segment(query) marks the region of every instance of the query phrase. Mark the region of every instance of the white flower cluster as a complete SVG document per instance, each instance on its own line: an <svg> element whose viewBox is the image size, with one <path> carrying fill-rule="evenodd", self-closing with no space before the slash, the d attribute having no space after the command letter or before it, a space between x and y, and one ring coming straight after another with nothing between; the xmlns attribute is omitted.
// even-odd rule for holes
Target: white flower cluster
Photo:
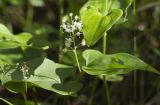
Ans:
<svg viewBox="0 0 160 105"><path fill-rule="evenodd" d="M80 35L82 31L82 27L83 27L82 23L77 15L73 17L73 13L70 13L69 16L71 20L71 22L67 22L66 19L63 19L62 21L62 25L61 26L64 30L64 32L71 33L73 33L77 35L77 36L81 36Z"/></svg>
<svg viewBox="0 0 160 105"><path fill-rule="evenodd" d="M20 69L22 72L24 80L26 80L28 78L29 72L28 73L29 67L25 64L27 63L23 63L20 67ZM18 64L15 65L18 66L19 66L19 62Z"/></svg>
<svg viewBox="0 0 160 105"><path fill-rule="evenodd" d="M80 20L80 18L76 15L77 16L73 16L73 13L70 13L69 15L69 19L71 20L68 21L64 18L62 21L62 25L60 26L64 29L62 30L70 35L69 36L68 38L65 38L65 46L68 48L70 48L72 44L72 43L76 43L72 41L74 41L73 38L78 37L79 39L82 33L83 24L82 23ZM84 44L84 43L80 45L83 45L84 47ZM82 41L84 42L84 40Z"/></svg>

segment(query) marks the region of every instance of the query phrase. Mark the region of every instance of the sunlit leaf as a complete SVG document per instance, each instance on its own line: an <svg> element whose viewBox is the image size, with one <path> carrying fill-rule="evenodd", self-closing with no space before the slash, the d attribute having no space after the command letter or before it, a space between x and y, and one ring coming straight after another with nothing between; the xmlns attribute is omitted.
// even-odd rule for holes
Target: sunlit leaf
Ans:
<svg viewBox="0 0 160 105"><path fill-rule="evenodd" d="M94 75L103 75L107 74L107 75L111 74L111 75L115 74L117 75L126 74L134 70L140 70L149 71L155 73L160 74L160 72L159 72L151 66L147 64L138 58L132 55L125 53L119 53L115 54L105 55L98 51L94 50L87 50L83 52L83 58L85 59L86 63L86 65L82 67L83 71L84 71L89 74Z"/></svg>
<svg viewBox="0 0 160 105"><path fill-rule="evenodd" d="M25 89L24 88L24 83L26 80L28 87L28 88L32 86L40 87L41 88L52 91L58 93L62 95L73 95L81 88L81 84L79 82L73 81L69 81L71 80L66 81L66 79L68 79L73 76L75 72L72 67L56 63L46 58L44 59L40 59L40 58L34 60L22 63L21 63L18 65L11 66L3 69L1 80L3 85L10 90L17 92L21 92L23 94ZM27 76L28 78L26 79L25 80L22 71L21 72L22 68L23 67L27 69L29 74ZM16 88L15 88L14 84L16 84L20 85Z"/></svg>
<svg viewBox="0 0 160 105"><path fill-rule="evenodd" d="M15 48L24 46L28 46L27 42L28 44L28 42L32 37L33 36L28 33L23 33L19 34L16 36L9 31L3 24L0 24L0 49L4 49Z"/></svg>
<svg viewBox="0 0 160 105"><path fill-rule="evenodd" d="M83 27L83 32L85 40L88 46L94 45L99 39L103 36L104 32L108 31L116 22L122 15L122 11L118 9L114 9L109 15L105 16L104 16L99 12L97 8L92 6L93 7L91 7L84 11L81 15L82 22L84 26Z"/></svg>

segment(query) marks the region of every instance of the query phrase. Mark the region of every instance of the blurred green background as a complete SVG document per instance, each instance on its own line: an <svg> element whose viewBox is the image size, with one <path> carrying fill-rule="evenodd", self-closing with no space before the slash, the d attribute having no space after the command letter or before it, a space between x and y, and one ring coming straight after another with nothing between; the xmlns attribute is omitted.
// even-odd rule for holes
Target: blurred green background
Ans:
<svg viewBox="0 0 160 105"><path fill-rule="evenodd" d="M71 12L75 14L79 14L79 10L87 0L0 0L0 23L5 24L13 33L17 34L21 32L27 32L32 33L36 37L44 37L45 41L52 46L47 50L47 54L48 58L58 62L59 53L59 46L60 40L59 31L61 20L61 14L66 15ZM158 70L160 70L160 0L136 0L136 9L134 10L132 5L128 12L128 21L122 24L115 25L108 33L107 46L107 53L111 53L126 52L135 55L139 57L154 67ZM124 80L120 82L109 83L111 98L113 105L160 105L160 79L157 75L146 72L140 72L138 71L125 76ZM63 96L47 91L39 89L36 94L37 99L49 105L87 105L91 92L92 86L95 78L90 76L86 75L83 78L83 87L79 93L77 97ZM93 105L105 105L104 89L100 80L96 88L96 92L94 95ZM0 87L0 96L8 98L15 98L22 99L21 95L16 94L12 94L2 87ZM101 50L101 41L92 48ZM32 94L29 94L29 98L33 99Z"/></svg>

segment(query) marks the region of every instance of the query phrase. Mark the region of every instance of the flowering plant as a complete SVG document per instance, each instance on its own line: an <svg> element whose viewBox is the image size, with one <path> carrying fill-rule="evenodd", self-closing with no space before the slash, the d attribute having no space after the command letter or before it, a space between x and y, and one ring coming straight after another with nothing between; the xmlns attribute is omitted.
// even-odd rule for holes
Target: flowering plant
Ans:
<svg viewBox="0 0 160 105"><path fill-rule="evenodd" d="M6 52L1 54L0 61L0 79L4 87L10 91L16 93L20 93L24 96L25 104L27 105L27 89L36 87L55 92L59 94L64 95L76 96L76 93L82 88L82 84L78 78L85 73L90 75L97 76L95 77L104 81L104 87L106 87L106 81L110 81L114 82L123 80L123 75L127 74L135 70L140 70L149 71L158 74L160 74L156 69L144 62L140 59L130 54L124 53L110 54L106 54L106 46L107 32L112 29L113 26L117 24L122 23L126 21L127 11L133 0L126 0L122 7L120 0L89 0L82 8L80 11L80 16L76 15L74 16L71 12L68 17L61 20L62 21L60 34L64 36L64 49L59 51L66 53L72 50L74 59L68 59L76 63L76 67L70 64L62 64L61 61L57 63L47 58L46 49L51 46L43 46L43 42L44 41L40 41L32 35L28 33L22 33L15 35L8 30L3 24L0 24L0 50ZM102 46L103 52L93 49L87 47L93 47L101 38L103 39ZM81 46L85 46L85 50L81 51L80 55L78 55L79 47ZM35 42L41 42L42 46L37 46ZM77 74L76 70L80 70ZM108 105L110 105L109 99L108 101Z"/></svg>

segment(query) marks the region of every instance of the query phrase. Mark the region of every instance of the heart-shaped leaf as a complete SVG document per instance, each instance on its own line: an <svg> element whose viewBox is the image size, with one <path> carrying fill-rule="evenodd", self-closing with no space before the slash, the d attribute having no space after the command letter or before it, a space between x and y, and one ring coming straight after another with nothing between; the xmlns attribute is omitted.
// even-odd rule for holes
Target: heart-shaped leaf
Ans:
<svg viewBox="0 0 160 105"><path fill-rule="evenodd" d="M134 70L140 70L149 71L155 73L160 74L160 72L159 72L155 69L138 58L132 55L126 53L122 53L107 55L105 55L100 52L96 50L87 50L83 52L83 58L85 59L86 63L86 65L82 67L83 71L91 75L106 75L104 74L111 75L117 75L126 74Z"/></svg>
<svg viewBox="0 0 160 105"><path fill-rule="evenodd" d="M19 92L23 94L24 94L25 90L24 83L27 82L27 84L28 88L34 86L42 88L48 90L58 93L62 95L72 95L76 93L81 87L81 85L79 82L73 81L67 81L65 80L73 76L75 72L72 67L63 65L62 64L58 64L46 58L44 59L39 59L41 58L22 63L18 65L13 65L1 68L1 80L3 85L10 90L15 92ZM28 75L27 73L25 78L23 73L26 73L28 70ZM15 86L16 83L16 88ZM27 76L27 80L26 78ZM27 71L24 71L25 70Z"/></svg>
<svg viewBox="0 0 160 105"><path fill-rule="evenodd" d="M93 6L97 8L102 15L107 15L110 2L109 5L107 0L90 0L81 8L80 13L82 13L87 10L88 7Z"/></svg>
<svg viewBox="0 0 160 105"><path fill-rule="evenodd" d="M15 48L23 46L28 46L28 43L27 43L32 37L32 35L28 33L22 33L17 35L13 35L3 24L0 24L0 49L4 49Z"/></svg>
<svg viewBox="0 0 160 105"><path fill-rule="evenodd" d="M123 14L121 10L119 9L114 9L109 15L105 16L104 16L100 13L96 7L92 6L88 8L88 9L81 13L81 19L84 26L83 27L83 32L86 43L89 46L93 45L103 36L104 32L108 31L116 22L122 15Z"/></svg>

